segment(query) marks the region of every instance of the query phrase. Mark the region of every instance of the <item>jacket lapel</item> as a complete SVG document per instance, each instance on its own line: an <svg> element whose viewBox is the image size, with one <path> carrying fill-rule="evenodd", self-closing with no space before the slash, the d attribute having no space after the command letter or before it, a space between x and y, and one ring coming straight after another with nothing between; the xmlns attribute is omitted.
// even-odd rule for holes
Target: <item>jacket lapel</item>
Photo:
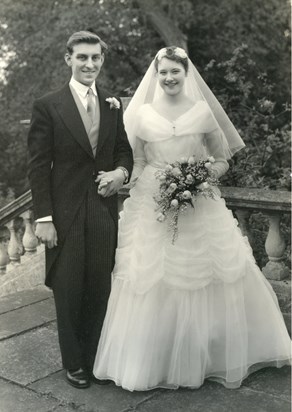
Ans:
<svg viewBox="0 0 292 412"><path fill-rule="evenodd" d="M96 153L98 153L106 139L109 132L109 126L111 123L111 119L110 104L105 100L108 96L101 88L100 90L96 84L96 86L99 99L100 109L100 125L97 149Z"/></svg>
<svg viewBox="0 0 292 412"><path fill-rule="evenodd" d="M94 157L87 133L82 120L80 114L73 97L68 84L61 90L59 101L56 104L56 108L58 111L66 126L69 130L72 135L75 139L80 145L92 158Z"/></svg>

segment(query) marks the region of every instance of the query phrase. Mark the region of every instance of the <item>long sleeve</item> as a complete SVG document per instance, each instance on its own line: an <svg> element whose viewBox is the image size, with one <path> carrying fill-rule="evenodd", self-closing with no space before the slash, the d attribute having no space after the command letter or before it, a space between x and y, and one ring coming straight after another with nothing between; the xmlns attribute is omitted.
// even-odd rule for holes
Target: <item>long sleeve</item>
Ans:
<svg viewBox="0 0 292 412"><path fill-rule="evenodd" d="M205 142L207 149L209 155L214 157L215 161L212 165L212 171L215 175L216 178L219 178L225 174L229 170L229 165L224 155L224 151L221 142L220 136L220 132L218 129L205 135Z"/></svg>
<svg viewBox="0 0 292 412"><path fill-rule="evenodd" d="M134 151L134 166L131 181L131 183L134 183L142 173L147 162L146 155L145 156L144 146L145 142L141 139L137 137L136 139L136 143Z"/></svg>
<svg viewBox="0 0 292 412"><path fill-rule="evenodd" d="M131 147L128 140L123 121L123 112L121 100L119 98L120 105L120 109L118 109L117 137L114 153L114 168L122 167L126 169L130 177L132 172L133 164L133 156Z"/></svg>
<svg viewBox="0 0 292 412"><path fill-rule="evenodd" d="M28 175L32 192L33 201L35 213L36 214L35 218L39 218L53 215L51 192L51 173L53 161L53 135L51 119L43 102L37 99L34 104L32 114L31 126L28 135Z"/></svg>

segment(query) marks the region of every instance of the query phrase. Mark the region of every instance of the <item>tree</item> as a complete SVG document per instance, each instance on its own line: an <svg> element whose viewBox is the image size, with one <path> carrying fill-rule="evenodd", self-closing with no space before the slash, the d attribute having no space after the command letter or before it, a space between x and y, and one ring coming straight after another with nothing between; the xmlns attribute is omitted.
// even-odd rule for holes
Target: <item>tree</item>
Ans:
<svg viewBox="0 0 292 412"><path fill-rule="evenodd" d="M27 130L19 123L23 119L29 119L33 100L47 92L61 86L69 79L70 72L66 64L62 64L65 51L65 45L69 35L75 31L91 27L103 38L107 39L110 46L110 52L106 59L105 66L99 79L100 85L112 89L112 93L120 95L127 94L126 89L134 89L141 78L145 67L151 60L152 56L150 52L152 45L155 49L161 47L161 41L154 31L149 37L149 29L142 25L139 19L139 9L134 8L129 9L122 2L114 0L104 6L103 2L74 0L64 0L60 2L53 0L45 0L36 2L32 0L17 0L13 2L3 0L1 7L0 36L2 45L0 55L4 60L9 57L0 88L0 97L1 101L0 112L2 121L1 130L0 153L4 160L0 164L0 179L4 195L10 187L14 190L16 196L28 189L28 183L26 177L26 138ZM113 11L109 6L114 6Z"/></svg>
<svg viewBox="0 0 292 412"><path fill-rule="evenodd" d="M136 0L141 10L149 20L153 27L167 46L170 45L175 45L183 48L188 51L187 35L180 29L180 23L186 18L190 19L192 17L193 11L191 4L188 0L184 0L179 2L174 0L165 1L165 0L158 2L155 0Z"/></svg>
<svg viewBox="0 0 292 412"><path fill-rule="evenodd" d="M13 0L1 0L0 37L1 41L0 56L7 66L2 72L4 76L0 85L0 110L1 120L0 143L0 195L14 190L16 197L28 188L26 177L26 130L19 120L29 119L33 100L48 91L61 86L71 76L68 68L62 63L67 39L72 32L90 27L109 43L110 49L98 82L120 96L131 95L134 91L158 49L173 43L188 48L190 57L219 98L238 128L244 130L248 145L252 147L252 130L247 130L247 123L256 125L259 141L272 149L271 158L267 165L275 164L274 170L278 169L271 181L261 178L267 171L263 166L259 167L260 173L252 184L274 185L278 177L282 185L286 185L280 176L286 167L286 162L280 162L280 156L286 149L288 114L277 116L289 98L289 33L289 4L284 0L254 0L250 2L243 0L190 0L175 1L171 0L64 0ZM249 93L248 102L251 108L258 107L259 98L273 102L273 113L264 113L266 119L275 116L267 133L259 133L261 118L258 111L247 113L234 94L239 90L239 96L244 96L244 89L251 84L254 92ZM249 47L243 52L244 57L236 60L233 54L243 42ZM227 77L237 74L244 84L230 82ZM233 184L246 184L237 170ZM271 145L266 144L268 136L273 136ZM268 86L262 90L263 78ZM255 66L249 65L250 59Z"/></svg>

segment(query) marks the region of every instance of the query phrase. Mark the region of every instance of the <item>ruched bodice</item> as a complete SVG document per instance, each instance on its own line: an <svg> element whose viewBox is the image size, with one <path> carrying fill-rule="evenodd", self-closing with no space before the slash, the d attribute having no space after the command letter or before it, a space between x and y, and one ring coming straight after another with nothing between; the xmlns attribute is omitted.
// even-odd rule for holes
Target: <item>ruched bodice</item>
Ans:
<svg viewBox="0 0 292 412"><path fill-rule="evenodd" d="M203 139L204 135L202 133L201 135L189 136L171 136L169 139L156 142L146 142L144 147L147 163L153 166L162 168L168 163L172 163L179 159L183 157L189 157L194 155L198 159L207 157L207 153L206 149L203 144Z"/></svg>
<svg viewBox="0 0 292 412"><path fill-rule="evenodd" d="M207 151L204 145L204 133L212 131L210 124L211 116L207 105L203 102L198 102L186 112L175 120L171 121L167 119L160 114L150 105L144 105L140 110L137 120L139 123L136 134L144 143L144 150L147 163L155 166L173 162L184 156L189 156L194 155L198 159L202 158L207 156ZM217 127L213 122L213 129Z"/></svg>
<svg viewBox="0 0 292 412"><path fill-rule="evenodd" d="M141 107L137 115L136 124L136 135L147 142L156 142L170 139L173 137L193 136L199 134L208 133L216 129L217 127L207 104L203 101L199 101L187 111L172 121L166 118L156 111L151 104L146 104Z"/></svg>
<svg viewBox="0 0 292 412"><path fill-rule="evenodd" d="M229 168L222 149L222 136L220 131L217 127L207 104L203 101L199 101L184 113L172 121L166 118L159 113L150 105L146 104L141 107L137 115L135 130L136 138L136 142L134 154L135 160L135 164L133 174L133 178L139 177L145 165L150 165L156 168L164 168L167 163L172 163L184 157L188 157L193 156L196 161L203 159L211 155L216 158L216 164L214 166L220 176Z"/></svg>

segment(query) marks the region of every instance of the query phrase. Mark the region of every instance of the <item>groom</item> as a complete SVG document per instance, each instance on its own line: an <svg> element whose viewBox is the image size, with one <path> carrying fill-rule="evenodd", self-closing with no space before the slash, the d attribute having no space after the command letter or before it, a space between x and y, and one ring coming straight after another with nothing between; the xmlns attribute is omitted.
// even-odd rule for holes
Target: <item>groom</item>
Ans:
<svg viewBox="0 0 292 412"><path fill-rule="evenodd" d="M32 193L36 222L36 235L46 246L46 285L52 288L55 300L60 348L67 381L76 388L87 388L93 379L92 370L111 286L111 274L113 267L117 236L118 213L117 204L117 192L128 180L132 170L133 163L132 152L128 142L122 119L123 114L120 101L104 90L98 87L95 81L99 74L104 61L104 52L108 46L95 34L88 31L81 31L73 34L68 40L65 60L72 72L71 81L59 90L46 95L35 101L33 108L31 125L28 137L28 172ZM105 382L96 380L100 384Z"/></svg>

